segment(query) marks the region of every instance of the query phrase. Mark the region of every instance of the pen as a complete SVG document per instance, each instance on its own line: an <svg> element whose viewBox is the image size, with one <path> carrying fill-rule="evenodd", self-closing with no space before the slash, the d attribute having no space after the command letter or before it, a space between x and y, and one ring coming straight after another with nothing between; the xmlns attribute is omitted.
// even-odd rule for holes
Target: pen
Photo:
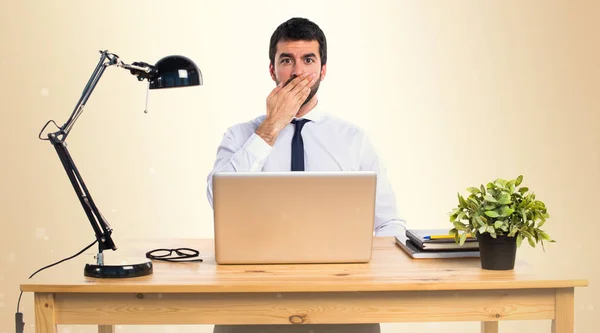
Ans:
<svg viewBox="0 0 600 333"><path fill-rule="evenodd" d="M430 236L424 236L424 239L428 240L439 239L454 239L454 235L432 235ZM471 238L472 236L471 234L467 234L467 237Z"/></svg>

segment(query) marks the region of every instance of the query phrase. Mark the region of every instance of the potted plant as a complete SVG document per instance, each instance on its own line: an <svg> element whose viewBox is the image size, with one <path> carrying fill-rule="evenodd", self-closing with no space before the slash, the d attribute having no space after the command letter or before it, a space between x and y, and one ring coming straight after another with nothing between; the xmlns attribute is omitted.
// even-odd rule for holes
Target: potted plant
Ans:
<svg viewBox="0 0 600 333"><path fill-rule="evenodd" d="M533 248L539 242L544 249L544 241L556 242L541 228L549 217L545 203L536 199L535 193L529 192L528 187L520 187L524 176L520 175L514 180L497 179L479 187L470 187L466 190L471 194L466 198L458 193L458 205L450 214L450 221L454 227L450 232L458 244L463 245L469 235L475 236L479 242L481 265L483 269L498 270L509 270L514 268L516 251L525 238Z"/></svg>

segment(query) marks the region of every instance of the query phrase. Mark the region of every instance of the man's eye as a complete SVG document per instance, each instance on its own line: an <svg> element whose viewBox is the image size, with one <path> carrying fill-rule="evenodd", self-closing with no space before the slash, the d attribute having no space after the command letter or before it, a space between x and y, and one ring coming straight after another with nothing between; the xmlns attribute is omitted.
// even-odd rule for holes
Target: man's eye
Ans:
<svg viewBox="0 0 600 333"><path fill-rule="evenodd" d="M311 63L314 62L314 59L310 58L307 58L306 61L307 63Z"/></svg>
<svg viewBox="0 0 600 333"><path fill-rule="evenodd" d="M280 63L283 63L281 64L285 63L289 63L290 61L290 59L283 59L283 61L282 59Z"/></svg>

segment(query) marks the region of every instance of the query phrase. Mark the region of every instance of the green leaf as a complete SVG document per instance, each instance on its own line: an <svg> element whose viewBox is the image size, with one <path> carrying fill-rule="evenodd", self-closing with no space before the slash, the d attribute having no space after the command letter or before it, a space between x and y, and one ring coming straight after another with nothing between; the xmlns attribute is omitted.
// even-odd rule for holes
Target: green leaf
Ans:
<svg viewBox="0 0 600 333"><path fill-rule="evenodd" d="M511 199L510 194L503 192L497 202L504 205L511 203Z"/></svg>
<svg viewBox="0 0 600 333"><path fill-rule="evenodd" d="M519 175L516 180L515 182L515 186L519 186L522 183L523 177L522 175Z"/></svg>
<svg viewBox="0 0 600 333"><path fill-rule="evenodd" d="M521 233L519 233L517 237L516 243L517 247L520 247L522 243L523 237Z"/></svg>
<svg viewBox="0 0 600 333"><path fill-rule="evenodd" d="M491 195L489 194L484 197L484 198L486 202L491 202L495 203L498 201Z"/></svg>
<svg viewBox="0 0 600 333"><path fill-rule="evenodd" d="M465 242L467 237L467 233L463 233L460 238L460 244L461 246L464 245Z"/></svg>
<svg viewBox="0 0 600 333"><path fill-rule="evenodd" d="M482 234L486 232L487 228L487 226L485 225L483 226L481 226L478 230L479 233Z"/></svg>
<svg viewBox="0 0 600 333"><path fill-rule="evenodd" d="M523 198L525 199L522 199L519 203L517 207L519 209L523 209L527 204L527 199Z"/></svg>
<svg viewBox="0 0 600 333"><path fill-rule="evenodd" d="M501 216L495 211L491 210L492 211L485 211L485 214L488 216L493 218Z"/></svg>
<svg viewBox="0 0 600 333"><path fill-rule="evenodd" d="M504 225L504 221L497 221L494 223L494 227L497 229L499 229Z"/></svg>
<svg viewBox="0 0 600 333"><path fill-rule="evenodd" d="M469 203L468 207L471 211L475 211L478 210L478 203L474 202L471 200L469 200L468 205Z"/></svg>
<svg viewBox="0 0 600 333"><path fill-rule="evenodd" d="M488 226L487 227L487 231L491 234L495 234L495 231L494 226L490 226L492 225Z"/></svg>
<svg viewBox="0 0 600 333"><path fill-rule="evenodd" d="M480 189L483 196L487 195L486 194L486 191L484 186L482 185L480 185Z"/></svg>
<svg viewBox="0 0 600 333"><path fill-rule="evenodd" d="M529 237L533 237L533 235L527 230L522 228L520 231L522 233L523 233L524 236Z"/></svg>
<svg viewBox="0 0 600 333"><path fill-rule="evenodd" d="M519 193L523 195L524 194L530 189L527 187L521 187L518 191Z"/></svg>
<svg viewBox="0 0 600 333"><path fill-rule="evenodd" d="M507 181L503 179L498 179L494 181L494 185L496 185L496 187L502 188L506 187L507 183Z"/></svg>
<svg viewBox="0 0 600 333"><path fill-rule="evenodd" d="M458 230L465 231L467 230L466 225L463 223L456 221L457 222L453 222L454 227Z"/></svg>
<svg viewBox="0 0 600 333"><path fill-rule="evenodd" d="M539 228L543 226L545 224L546 220L545 218L541 220L541 223L540 221L537 227Z"/></svg>
<svg viewBox="0 0 600 333"><path fill-rule="evenodd" d="M527 238L530 245L530 246L534 247L536 246L534 240L530 237Z"/></svg>
<svg viewBox="0 0 600 333"><path fill-rule="evenodd" d="M495 210L497 206L493 204L487 204L482 207L486 210Z"/></svg>
<svg viewBox="0 0 600 333"><path fill-rule="evenodd" d="M543 240L547 240L549 241L553 240L551 238L548 234L541 230L538 230L539 234Z"/></svg>
<svg viewBox="0 0 600 333"><path fill-rule="evenodd" d="M467 204L465 200L462 195L461 196L459 192L458 194L458 199L460 204L463 208L467 206Z"/></svg>
<svg viewBox="0 0 600 333"><path fill-rule="evenodd" d="M473 187L469 187L468 189L467 187L467 191L468 191L473 194L477 194L481 192L480 191L478 188Z"/></svg>
<svg viewBox="0 0 600 333"><path fill-rule="evenodd" d="M484 218L478 215L475 218L475 219L478 223L479 225L484 226L487 224L484 222Z"/></svg>
<svg viewBox="0 0 600 333"><path fill-rule="evenodd" d="M514 213L514 209L511 208L507 206L503 206L500 210L499 214L503 217L507 217Z"/></svg>

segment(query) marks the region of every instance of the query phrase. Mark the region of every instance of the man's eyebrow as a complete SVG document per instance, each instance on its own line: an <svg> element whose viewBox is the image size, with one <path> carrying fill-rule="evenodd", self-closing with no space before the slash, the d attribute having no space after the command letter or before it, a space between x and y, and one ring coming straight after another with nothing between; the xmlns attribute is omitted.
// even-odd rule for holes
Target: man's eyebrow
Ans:
<svg viewBox="0 0 600 333"><path fill-rule="evenodd" d="M279 56L279 58L293 58L293 55L289 53L281 53Z"/></svg>
<svg viewBox="0 0 600 333"><path fill-rule="evenodd" d="M290 53L281 53L279 56L279 58L293 58L293 55ZM309 58L311 57L316 58L316 57L315 53L310 53L303 55L302 58Z"/></svg>

